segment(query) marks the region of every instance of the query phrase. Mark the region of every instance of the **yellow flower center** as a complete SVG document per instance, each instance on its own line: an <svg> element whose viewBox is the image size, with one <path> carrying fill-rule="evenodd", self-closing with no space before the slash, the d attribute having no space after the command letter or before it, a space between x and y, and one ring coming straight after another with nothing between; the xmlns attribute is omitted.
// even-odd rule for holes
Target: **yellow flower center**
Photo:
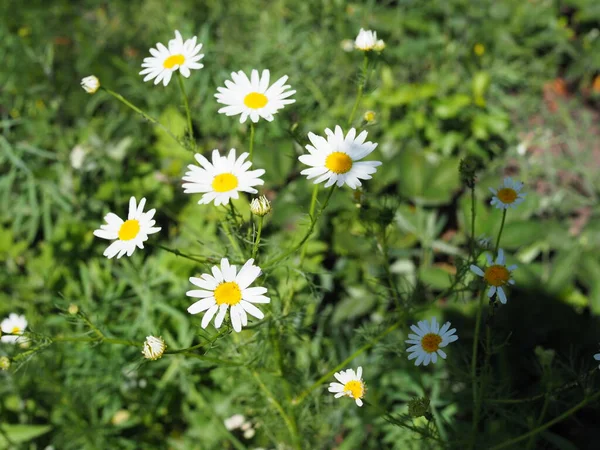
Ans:
<svg viewBox="0 0 600 450"><path fill-rule="evenodd" d="M423 348L426 352L431 353L435 352L439 349L439 345L442 341L442 338L438 334L432 333L427 333L422 339L421 343Z"/></svg>
<svg viewBox="0 0 600 450"><path fill-rule="evenodd" d="M238 185L238 178L231 173L224 173L215 176L212 183L213 190L217 192L226 192L235 189Z"/></svg>
<svg viewBox="0 0 600 450"><path fill-rule="evenodd" d="M510 277L510 273L506 267L502 265L492 265L485 270L484 274L484 278L488 284L496 287L505 285L509 281Z"/></svg>
<svg viewBox="0 0 600 450"><path fill-rule="evenodd" d="M349 392L351 396L355 399L362 398L365 390L364 385L361 381L355 380L347 382L344 386L344 392L347 393Z"/></svg>
<svg viewBox="0 0 600 450"><path fill-rule="evenodd" d="M135 238L140 230L140 225L138 220L132 219L124 222L121 226L119 230L118 235L119 239L123 241L127 241Z"/></svg>
<svg viewBox="0 0 600 450"><path fill-rule="evenodd" d="M17 326L16 326L11 330L11 334L20 334L20 330L21 331L19 327Z"/></svg>
<svg viewBox="0 0 600 450"><path fill-rule="evenodd" d="M510 188L503 188L498 191L497 196L499 200L506 204L510 204L514 202L518 195L516 191Z"/></svg>
<svg viewBox="0 0 600 450"><path fill-rule="evenodd" d="M248 107L254 109L258 109L262 108L267 105L268 99L265 95L257 92L253 92L245 96L244 100L244 104Z"/></svg>
<svg viewBox="0 0 600 450"><path fill-rule="evenodd" d="M185 62L185 58L182 54L178 54L176 55L172 55L170 56L166 59L165 60L163 64L164 68L169 69L171 69L176 66L180 66Z"/></svg>
<svg viewBox="0 0 600 450"><path fill-rule="evenodd" d="M345 153L341 152L334 152L327 156L325 164L326 168L333 172L337 174L343 174L347 172L352 168L353 162L351 158Z"/></svg>
<svg viewBox="0 0 600 450"><path fill-rule="evenodd" d="M225 282L218 285L214 292L215 302L216 300L217 305L227 304L231 306L238 304L241 300L242 296L241 290L239 286L236 282Z"/></svg>

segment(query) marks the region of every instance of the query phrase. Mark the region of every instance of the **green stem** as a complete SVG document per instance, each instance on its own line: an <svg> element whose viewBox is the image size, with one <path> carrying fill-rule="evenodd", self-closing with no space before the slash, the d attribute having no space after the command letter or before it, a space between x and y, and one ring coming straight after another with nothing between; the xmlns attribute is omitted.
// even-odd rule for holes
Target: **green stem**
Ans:
<svg viewBox="0 0 600 450"><path fill-rule="evenodd" d="M235 251L237 252L241 259L244 259L244 255L239 244L232 234L228 223L227 217L224 217L221 221L223 228L228 239Z"/></svg>
<svg viewBox="0 0 600 450"><path fill-rule="evenodd" d="M582 385L581 379L576 381L572 381L551 391L541 393L534 396L525 398L517 399L487 399L483 400L487 403L506 404L516 404L532 402L536 401L547 396L551 397L571 388ZM594 368L586 373L580 378L584 379L592 375L599 369Z"/></svg>
<svg viewBox="0 0 600 450"><path fill-rule="evenodd" d="M387 235L385 229L383 231L383 238L381 243L378 242L382 254L384 266L389 286L396 305L399 309L401 308L400 297L393 275L391 271L391 267L389 261L389 249L387 243Z"/></svg>
<svg viewBox="0 0 600 450"><path fill-rule="evenodd" d="M543 405L538 419L536 423L536 427L540 426L542 423L546 414L549 403L549 396L546 396ZM537 435L535 434L530 437L530 438L527 443L526 448L528 450L534 447L534 445L537 439Z"/></svg>
<svg viewBox="0 0 600 450"><path fill-rule="evenodd" d="M471 235L470 256L474 262L475 240L475 189L474 184L471 187Z"/></svg>
<svg viewBox="0 0 600 450"><path fill-rule="evenodd" d="M249 161L252 162L253 160L253 149L254 145L255 129L254 122L251 121L250 126L250 133L249 152Z"/></svg>
<svg viewBox="0 0 600 450"><path fill-rule="evenodd" d="M173 254L190 260L195 262L202 263L218 263L218 260L213 258L206 258L196 257L196 256L183 253L176 249L172 249L168 247L158 244L145 244L152 247L159 248Z"/></svg>
<svg viewBox="0 0 600 450"><path fill-rule="evenodd" d="M499 248L500 240L503 230L505 222L506 215L507 213L507 209L504 209L503 212L500 229L497 238L495 246L494 256L495 254L496 256Z"/></svg>
<svg viewBox="0 0 600 450"><path fill-rule="evenodd" d="M478 424L480 407L478 405L478 399L480 398L478 394L477 365L477 360L479 337L483 306L483 301L485 294L485 290L482 290L480 294L476 319L472 351L471 372L471 378L473 394L473 402L474 406L470 448L473 448L475 443L475 437Z"/></svg>
<svg viewBox="0 0 600 450"><path fill-rule="evenodd" d="M260 216L259 218L257 232L253 247L251 259L255 259L258 252L259 245L263 226L264 216Z"/></svg>
<svg viewBox="0 0 600 450"><path fill-rule="evenodd" d="M268 399L275 407L279 413L286 424L292 438L292 440L296 449L301 450L302 448L301 442L299 436L296 424L292 417L287 414L282 406L273 394L268 388L262 381L259 375L256 371L251 371L252 374L257 383L263 391Z"/></svg>
<svg viewBox="0 0 600 450"><path fill-rule="evenodd" d="M489 450L499 450L504 448L511 447L515 444L539 433L549 428L555 424L567 418L591 402L600 397L600 390L590 397L584 399L579 403L559 416L532 430L517 437L490 448Z"/></svg>
<svg viewBox="0 0 600 450"><path fill-rule="evenodd" d="M335 184L329 191L325 201L319 211L316 215L311 221L310 226L302 240L285 253L277 257L272 260L267 262L263 267L263 269L270 268L279 262L285 259L292 254L302 247L302 246L308 239L311 235L315 227L315 226L326 207L335 189Z"/></svg>
<svg viewBox="0 0 600 450"><path fill-rule="evenodd" d="M175 354L188 352L192 350L200 348L211 345L220 337L231 332L231 327L226 326L208 341L185 348L181 349L167 350L163 353L168 354Z"/></svg>
<svg viewBox="0 0 600 450"><path fill-rule="evenodd" d="M309 212L309 217L313 220L314 211L316 206L317 197L318 197L319 184L315 184L314 187L311 199L310 207ZM300 264L300 268L302 267L303 263L306 253L307 247L307 243L305 243L302 247L301 253Z"/></svg>
<svg viewBox="0 0 600 450"><path fill-rule="evenodd" d="M186 112L188 128L188 133L190 144L192 147L194 143L192 121L188 98L186 94L183 82L183 77L178 70L178 82L183 99Z"/></svg>
<svg viewBox="0 0 600 450"><path fill-rule="evenodd" d="M296 405L300 404L312 391L316 389L324 382L330 379L333 375L335 373L342 369L355 358L370 348L382 339L388 334L400 326L401 322L398 322L388 328L370 342L361 347L334 368L328 372L307 389L294 399L293 404Z"/></svg>
<svg viewBox="0 0 600 450"><path fill-rule="evenodd" d="M172 138L183 148L187 150L187 147L165 126L156 119L152 117L126 99L121 95L105 87L100 88L139 114L146 120L155 125L159 127L164 131Z"/></svg>
<svg viewBox="0 0 600 450"><path fill-rule="evenodd" d="M365 88L367 80L368 62L368 57L366 52L365 52L360 82L358 86L356 99L348 121L348 125L351 126L357 109L363 94L364 86Z"/></svg>

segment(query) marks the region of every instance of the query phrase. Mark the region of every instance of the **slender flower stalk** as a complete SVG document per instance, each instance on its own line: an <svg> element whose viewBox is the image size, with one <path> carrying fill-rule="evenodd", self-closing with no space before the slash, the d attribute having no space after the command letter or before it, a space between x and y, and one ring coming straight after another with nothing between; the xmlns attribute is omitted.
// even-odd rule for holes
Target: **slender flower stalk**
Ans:
<svg viewBox="0 0 600 450"><path fill-rule="evenodd" d="M312 220L314 213L316 205L317 198L318 196L319 184L315 184L312 195L311 200L309 212L309 216L312 222ZM306 242L302 247L300 261L300 267L302 267L305 257L308 243Z"/></svg>
<svg viewBox="0 0 600 450"><path fill-rule="evenodd" d="M250 133L249 152L249 161L253 162L253 149L254 145L255 129L254 122L250 122Z"/></svg>
<svg viewBox="0 0 600 450"><path fill-rule="evenodd" d="M193 129L190 107L189 106L189 101L185 89L183 82L183 75L178 71L178 83L184 103L184 106L186 111L187 121L188 135L190 144L192 148L196 146L194 144Z"/></svg>
<svg viewBox="0 0 600 450"><path fill-rule="evenodd" d="M279 262L285 259L297 251L308 239L311 236L316 224L320 218L328 203L335 189L335 186L332 186L328 193L324 203L318 212L312 220L310 226L305 235L300 242L284 253L270 261L269 261L264 265L263 269L271 268Z"/></svg>
<svg viewBox="0 0 600 450"><path fill-rule="evenodd" d="M164 131L184 149L189 150L183 142L176 136L165 126L156 119L151 116L125 98L121 95L101 85L100 88L140 115L146 120L151 123L159 127Z"/></svg>
<svg viewBox="0 0 600 450"><path fill-rule="evenodd" d="M369 57L365 51L363 62L362 70L361 74L361 78L359 82L357 90L357 94L354 105L349 116L348 125L351 126L359 104L362 98L364 88L365 88L367 83L368 69Z"/></svg>
<svg viewBox="0 0 600 450"><path fill-rule="evenodd" d="M256 237L254 241L252 253L251 258L254 259L257 257L258 250L263 226L264 216L259 216L259 218Z"/></svg>

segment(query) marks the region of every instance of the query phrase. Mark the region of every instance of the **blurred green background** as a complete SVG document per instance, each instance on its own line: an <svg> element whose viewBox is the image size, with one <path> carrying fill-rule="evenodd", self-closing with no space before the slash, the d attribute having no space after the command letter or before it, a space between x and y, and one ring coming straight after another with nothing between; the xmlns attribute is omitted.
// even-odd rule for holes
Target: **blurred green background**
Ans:
<svg viewBox="0 0 600 450"><path fill-rule="evenodd" d="M281 343L296 395L374 335L391 305L374 233L390 211L389 258L394 279L419 310L452 318L461 338L448 365L420 371L407 362L401 333L389 336L372 354L361 358L373 403L387 411L406 413L406 400L428 391L436 412L444 417L450 442L468 428L469 387L459 381L471 353L473 303L458 295L431 302L451 281L468 236L471 201L458 176L459 160L471 154L480 158L476 235L496 235L501 213L489 207L489 190L507 174L525 182L528 201L508 214L502 245L520 267L515 274L518 288L499 321L500 336L514 333L498 359L498 395L528 396L569 381L592 368L600 339L600 176L600 4L595 0L481 0L344 2L331 0L222 1L3 1L0 5L0 318L14 312L25 314L33 331L45 336L78 334L87 330L64 312L75 304L108 334L142 342L147 334L162 335L173 348L190 346L199 334L199 318L186 314L188 277L204 270L189 261L151 246L129 258L109 262L101 255L106 245L91 235L108 211L124 214L129 196L145 196L163 230L149 241L218 259L229 251L220 236L216 208L196 205L199 196L183 196L180 178L193 156L101 90L91 97L79 87L80 78L92 74L182 136L185 128L185 114L175 82L166 87L141 82L140 66L150 47L173 38L175 28L202 41L205 67L186 80L199 152L247 147L248 125L218 114L214 93L232 71L270 68L273 80L287 74L297 102L278 114L274 122L257 124L254 165L266 169L264 192L275 204L265 230L267 255L277 253L305 230L312 185L299 175L302 147L293 141L346 122L355 97L362 54L343 49L361 27L373 29L387 44L370 78L354 125L369 130L369 140L380 143L373 157L384 163L366 186L360 209L350 188L337 191L315 239L311 240L305 274L278 272L274 298L293 297L294 313L285 317L274 303L271 322L245 339L256 356L243 364L268 368L273 330L283 328L290 333ZM171 356L147 365L136 348L102 345L56 344L21 361L17 369L0 373L0 448L111 449L272 448L289 440L276 412L240 367L218 367L206 361ZM412 431L385 422L376 411L350 407L318 391L297 414L306 449L440 448L438 443L420 440ZM485 416L484 431L497 443L526 431L537 418L539 403ZM539 448L589 448L598 426L585 415L543 433ZM237 412L252 418L258 432L251 440L223 428L223 420ZM538 345L556 350L558 364L551 376L542 370L532 350ZM240 355L231 338L210 351L219 357ZM574 403L559 398L549 406L548 418ZM0 344L0 354L13 356L23 351ZM367 124L359 118L370 109L377 119ZM235 205L247 214L245 198Z"/></svg>

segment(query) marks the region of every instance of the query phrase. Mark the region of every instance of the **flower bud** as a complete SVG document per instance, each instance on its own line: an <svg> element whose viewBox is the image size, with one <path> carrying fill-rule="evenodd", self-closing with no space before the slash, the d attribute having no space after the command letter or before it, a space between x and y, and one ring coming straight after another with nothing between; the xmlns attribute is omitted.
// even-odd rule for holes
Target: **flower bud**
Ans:
<svg viewBox="0 0 600 450"><path fill-rule="evenodd" d="M384 50L386 45L384 41L380 39L375 43L374 50L378 52L380 52Z"/></svg>
<svg viewBox="0 0 600 450"><path fill-rule="evenodd" d="M375 121L376 117L376 113L374 111L370 111L370 110L365 112L363 117L365 121L365 122L369 123Z"/></svg>
<svg viewBox="0 0 600 450"><path fill-rule="evenodd" d="M143 349L142 353L146 359L155 360L161 358L166 348L165 342L161 337L147 336Z"/></svg>
<svg viewBox="0 0 600 450"><path fill-rule="evenodd" d="M272 209L271 204L268 199L264 196L260 196L260 197L253 199L250 206L251 212L256 215L262 217L270 213Z"/></svg>
<svg viewBox="0 0 600 450"><path fill-rule="evenodd" d="M77 305L75 304L70 304L68 308L68 313L72 315L76 315L79 311L79 309Z"/></svg>
<svg viewBox="0 0 600 450"><path fill-rule="evenodd" d="M88 93L90 94L94 94L100 87L100 82L99 80L96 76L92 75L86 77L81 80L81 85L84 90Z"/></svg>
<svg viewBox="0 0 600 450"><path fill-rule="evenodd" d="M0 357L0 370L5 371L9 369L11 364L11 362L9 358L5 356L1 356L3 357Z"/></svg>

